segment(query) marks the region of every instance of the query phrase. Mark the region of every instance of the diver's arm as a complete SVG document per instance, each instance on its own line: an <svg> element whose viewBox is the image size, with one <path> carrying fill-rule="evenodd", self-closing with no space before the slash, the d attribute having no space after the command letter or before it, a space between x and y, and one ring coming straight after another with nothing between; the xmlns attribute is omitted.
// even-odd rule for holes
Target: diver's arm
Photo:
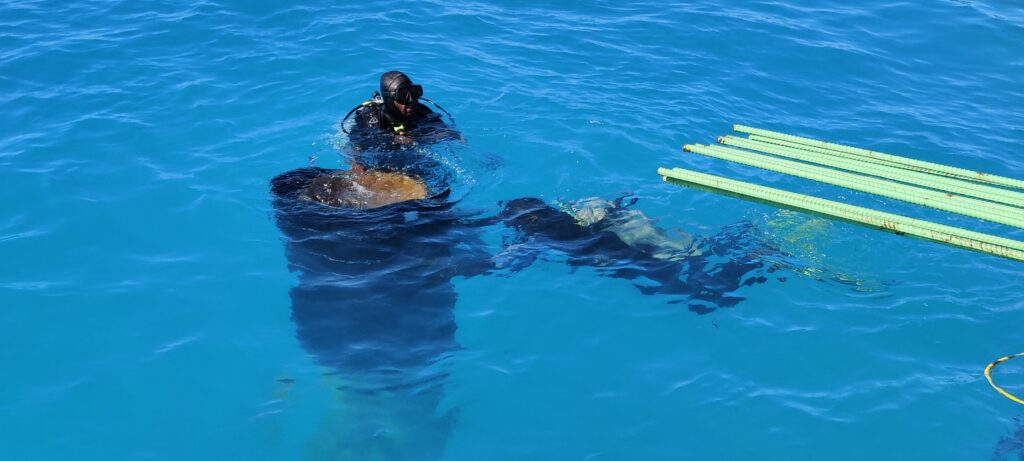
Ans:
<svg viewBox="0 0 1024 461"><path fill-rule="evenodd" d="M437 141L449 141L458 142L463 144L467 143L465 137L457 130L446 125L445 125L443 129L438 131L436 138Z"/></svg>
<svg viewBox="0 0 1024 461"><path fill-rule="evenodd" d="M453 141L465 143L465 139L459 131L445 122L438 114L434 113L429 116L429 121L426 127L432 142Z"/></svg>
<svg viewBox="0 0 1024 461"><path fill-rule="evenodd" d="M415 141L424 144L432 144L447 141L453 141L465 143L465 139L459 131L447 124L440 114L434 112L428 107L422 104L418 104L414 124L415 128L413 131Z"/></svg>
<svg viewBox="0 0 1024 461"><path fill-rule="evenodd" d="M398 144L411 144L415 142L412 137L406 134L404 130L400 131L394 135L394 142Z"/></svg>

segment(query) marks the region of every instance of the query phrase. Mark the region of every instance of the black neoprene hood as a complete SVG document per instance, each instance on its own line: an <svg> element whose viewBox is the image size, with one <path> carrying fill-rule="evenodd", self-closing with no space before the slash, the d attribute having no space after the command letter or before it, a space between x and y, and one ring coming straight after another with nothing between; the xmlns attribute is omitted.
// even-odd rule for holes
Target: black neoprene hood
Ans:
<svg viewBox="0 0 1024 461"><path fill-rule="evenodd" d="M393 70L385 73L381 76L380 83L380 93L384 100L385 106L389 111L392 110L395 93L400 88L413 85L413 83L407 75L397 70Z"/></svg>

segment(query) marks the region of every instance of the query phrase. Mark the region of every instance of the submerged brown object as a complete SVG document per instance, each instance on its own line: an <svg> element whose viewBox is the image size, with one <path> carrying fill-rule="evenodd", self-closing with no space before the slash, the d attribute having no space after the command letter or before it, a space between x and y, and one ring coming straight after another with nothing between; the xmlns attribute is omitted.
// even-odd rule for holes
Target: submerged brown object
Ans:
<svg viewBox="0 0 1024 461"><path fill-rule="evenodd" d="M370 170L357 172L347 171L317 177L307 187L304 194L307 198L330 206L358 208L375 208L409 200L423 199L427 197L427 187L423 182L413 177L398 173L383 172Z"/></svg>

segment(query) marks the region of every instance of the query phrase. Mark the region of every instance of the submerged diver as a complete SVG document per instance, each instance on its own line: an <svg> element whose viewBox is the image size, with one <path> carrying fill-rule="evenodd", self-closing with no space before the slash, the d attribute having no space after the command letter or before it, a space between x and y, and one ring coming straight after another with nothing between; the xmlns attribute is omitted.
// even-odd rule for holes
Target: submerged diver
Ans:
<svg viewBox="0 0 1024 461"><path fill-rule="evenodd" d="M689 235L670 237L639 212L628 208L633 202L584 199L558 209L536 198L520 198L508 202L496 219L515 231L515 235L505 242L506 249L498 258L499 267L515 272L531 264L541 252L553 250L565 255L571 267L596 267L601 275L630 280L647 280L648 284L633 283L644 294L685 295L689 310L704 315L721 307L732 307L744 299L732 293L741 287L766 282L766 277L752 274L766 265L762 257L777 251L750 237L749 223L729 226L721 233L696 243Z"/></svg>
<svg viewBox="0 0 1024 461"><path fill-rule="evenodd" d="M462 218L445 196L404 201L377 207L327 205L307 196L310 184L331 172L316 168L302 168L279 175L271 181L276 222L284 237L288 268L297 274L298 283L290 289L291 315L299 344L324 371L324 381L337 391L323 421L309 445L324 459L371 459L430 460L440 458L453 429L455 412L438 412L446 372L443 358L457 350L454 310L457 294L451 278L486 273L488 256L472 233L456 224Z"/></svg>

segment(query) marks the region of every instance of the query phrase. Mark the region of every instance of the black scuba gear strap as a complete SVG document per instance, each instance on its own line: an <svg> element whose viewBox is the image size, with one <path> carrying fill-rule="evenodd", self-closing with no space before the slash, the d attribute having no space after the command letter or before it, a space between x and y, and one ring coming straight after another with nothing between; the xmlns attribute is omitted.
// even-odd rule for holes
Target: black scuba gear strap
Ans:
<svg viewBox="0 0 1024 461"><path fill-rule="evenodd" d="M380 94L378 92L374 92L372 98L351 109L343 118L341 122L341 130L347 134L351 134L346 127L345 123L351 116L355 112L364 107L368 107L376 105L382 105L383 101ZM454 117L446 110L441 106L428 98L420 96L418 99L426 101L444 113L449 119L454 126L455 123ZM387 115L387 110L383 111L384 115Z"/></svg>
<svg viewBox="0 0 1024 461"><path fill-rule="evenodd" d="M341 130L347 134L351 134L346 128L345 124L349 117L358 110L364 107L368 107L377 104L382 104L383 102L378 92L374 92L370 100L364 102L350 110L343 118L341 122Z"/></svg>

